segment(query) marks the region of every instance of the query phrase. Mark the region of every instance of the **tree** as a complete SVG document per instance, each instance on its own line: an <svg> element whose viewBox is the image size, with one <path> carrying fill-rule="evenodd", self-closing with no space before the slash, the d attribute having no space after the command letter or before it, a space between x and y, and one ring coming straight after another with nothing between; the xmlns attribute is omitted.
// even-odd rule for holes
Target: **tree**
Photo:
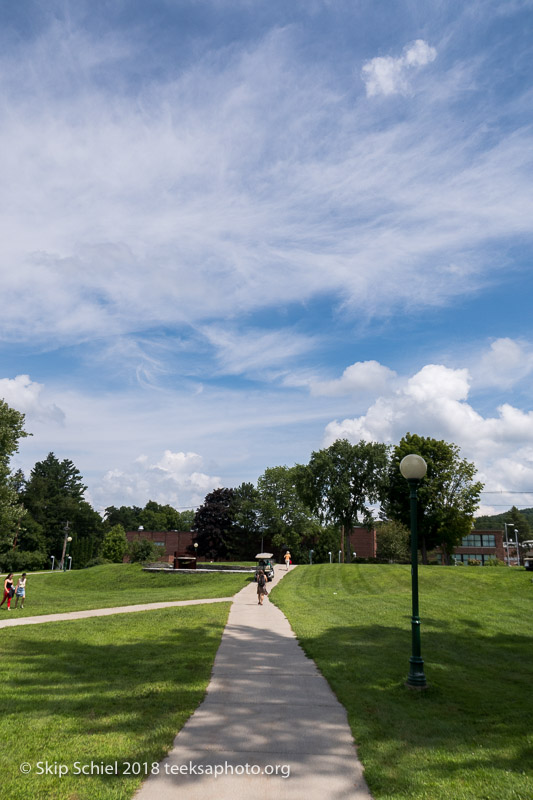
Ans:
<svg viewBox="0 0 533 800"><path fill-rule="evenodd" d="M109 529L119 524L126 530L137 530L140 524L139 518L142 508L135 506L122 506L118 508L114 506L110 506L105 509L104 517L105 521L105 527Z"/></svg>
<svg viewBox="0 0 533 800"><path fill-rule="evenodd" d="M129 544L127 552L132 563L143 563L151 561L155 561L163 555L164 555L164 548L156 544L151 540L142 536L137 537Z"/></svg>
<svg viewBox="0 0 533 800"><path fill-rule="evenodd" d="M302 499L318 516L322 522L343 526L345 537L357 523L360 515L364 524L370 527L373 522L371 505L379 502L384 492L388 459L389 446L379 443L361 441L357 444L352 444L346 439L336 441L328 448L313 452L309 464L297 466L296 480L298 491Z"/></svg>
<svg viewBox="0 0 533 800"><path fill-rule="evenodd" d="M298 467L280 466L266 469L263 475L259 477L257 484L259 496L260 526L266 542L271 542L273 550L278 552L281 558L287 549L291 552L293 562L305 562L310 548L316 545L321 529L318 518L303 501L297 491Z"/></svg>
<svg viewBox="0 0 533 800"><path fill-rule="evenodd" d="M18 450L19 440L30 435L24 429L25 415L8 406L4 400L0 400L0 551L8 549L12 545L15 533L25 514L17 489L17 474L20 482L20 471L11 477L9 464L11 458Z"/></svg>
<svg viewBox="0 0 533 800"><path fill-rule="evenodd" d="M110 528L120 523L126 530L137 530L141 525L145 530L164 531L176 530L181 531L190 531L194 518L194 510L187 510L180 512L168 504L164 506L150 500L144 508L123 506L119 508L112 506L105 508L105 528Z"/></svg>
<svg viewBox="0 0 533 800"><path fill-rule="evenodd" d="M119 523L109 530L105 535L102 546L102 557L115 563L122 563L123 559L128 547L128 543L124 529Z"/></svg>
<svg viewBox="0 0 533 800"><path fill-rule="evenodd" d="M409 485L399 471L399 465L404 456L413 453L423 457L427 465L427 474L418 488L418 537L423 563L427 563L427 551L439 545L442 549L445 562L464 536L471 532L474 514L478 506L483 483L472 481L477 470L475 465L460 457L460 448L452 443L407 433L394 449L389 468L388 490L382 506L387 519L394 519L410 527L410 512Z"/></svg>
<svg viewBox="0 0 533 800"><path fill-rule="evenodd" d="M233 498L231 510L231 526L226 536L228 554L231 558L248 560L254 557L260 548L261 538L261 533L259 499L259 493L252 483L243 482L240 486L233 490Z"/></svg>
<svg viewBox="0 0 533 800"><path fill-rule="evenodd" d="M98 550L104 534L102 519L84 498L85 487L80 473L71 460L59 461L53 453L49 453L46 459L35 464L22 496L24 504L33 519L41 528L48 555L61 556L65 534L65 525L69 522L69 533L72 537L71 553L74 567L82 567Z"/></svg>
<svg viewBox="0 0 533 800"><path fill-rule="evenodd" d="M229 488L219 488L206 495L203 505L196 512L192 529L195 534L198 545L198 555L220 560L229 556L228 541L233 526L234 500L234 490Z"/></svg>
<svg viewBox="0 0 533 800"><path fill-rule="evenodd" d="M378 559L386 559L390 562L409 562L409 549L410 533L408 528L401 523L394 520L389 520L391 521L378 523L376 532L377 540L377 552L376 554Z"/></svg>

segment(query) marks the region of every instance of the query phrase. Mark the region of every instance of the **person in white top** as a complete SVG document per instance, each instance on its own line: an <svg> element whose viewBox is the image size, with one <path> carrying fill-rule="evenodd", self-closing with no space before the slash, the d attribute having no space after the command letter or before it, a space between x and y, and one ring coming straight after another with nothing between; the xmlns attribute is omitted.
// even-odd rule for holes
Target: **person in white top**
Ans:
<svg viewBox="0 0 533 800"><path fill-rule="evenodd" d="M25 595L26 577L26 573L23 573L19 579L16 586L15 593L15 604L14 608L16 609L20 598L21 602L21 608L25 607L24 606Z"/></svg>

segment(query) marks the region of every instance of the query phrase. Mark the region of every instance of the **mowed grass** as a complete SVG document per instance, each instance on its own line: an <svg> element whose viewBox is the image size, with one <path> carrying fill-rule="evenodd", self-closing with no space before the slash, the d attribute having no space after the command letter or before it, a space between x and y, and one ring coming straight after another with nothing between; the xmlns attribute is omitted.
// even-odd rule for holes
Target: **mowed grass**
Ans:
<svg viewBox="0 0 533 800"><path fill-rule="evenodd" d="M238 573L217 573L179 574L179 572L159 573L144 572L139 564L110 564L84 570L28 575L26 587L27 596L23 609L14 609L15 597L8 617L39 615L89 609L177 600L206 599L221 597L231 597L253 579L253 575ZM5 603L0 609L0 619L7 618L7 608Z"/></svg>
<svg viewBox="0 0 533 800"><path fill-rule="evenodd" d="M269 595L286 614L305 652L314 659L348 713L350 723L371 792L377 800L531 800L533 796L533 585L530 575L522 570L472 567L421 567L419 575L422 653L429 688L422 692L405 688L411 652L411 579L409 566L323 565L296 568Z"/></svg>
<svg viewBox="0 0 533 800"><path fill-rule="evenodd" d="M73 775L75 761L85 765L119 762L119 771L123 773L125 761L151 764L162 759L171 747L176 734L203 698L229 609L229 602L200 606L168 609L65 622L57 622L0 630L0 692L1 696L0 733L0 797L24 800L114 800L130 798L145 776ZM48 762L52 769L65 764L69 769L69 775L38 775L38 762ZM20 774L19 765L24 762L32 766L30 774Z"/></svg>

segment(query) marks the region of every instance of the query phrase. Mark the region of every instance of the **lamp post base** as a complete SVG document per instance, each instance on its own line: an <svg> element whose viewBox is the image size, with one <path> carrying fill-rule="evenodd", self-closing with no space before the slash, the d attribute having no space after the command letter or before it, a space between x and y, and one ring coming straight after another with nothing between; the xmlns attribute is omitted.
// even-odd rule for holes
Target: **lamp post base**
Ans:
<svg viewBox="0 0 533 800"><path fill-rule="evenodd" d="M410 659L410 667L408 677L405 685L410 688L415 689L426 689L428 687L423 667L424 662L421 657L412 656Z"/></svg>

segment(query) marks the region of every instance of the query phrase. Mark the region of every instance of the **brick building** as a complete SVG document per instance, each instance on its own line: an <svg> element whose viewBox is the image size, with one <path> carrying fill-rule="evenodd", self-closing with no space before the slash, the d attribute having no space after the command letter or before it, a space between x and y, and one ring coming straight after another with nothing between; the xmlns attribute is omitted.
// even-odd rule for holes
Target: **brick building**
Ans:
<svg viewBox="0 0 533 800"><path fill-rule="evenodd" d="M165 547L165 555L159 560L172 563L176 552L178 557L194 555L193 540L194 535L192 532L176 531L157 531L135 530L126 532L126 537L129 542L133 541L137 538L145 538L154 542L154 544Z"/></svg>
<svg viewBox="0 0 533 800"><path fill-rule="evenodd" d="M356 553L358 558L375 558L377 550L377 541L375 528L370 530L364 527L356 527L350 532L349 537L350 546L352 553Z"/></svg>
<svg viewBox="0 0 533 800"><path fill-rule="evenodd" d="M490 559L497 559L501 561L505 561L505 553L503 541L503 532L498 530L474 530L470 534L462 539L461 545L455 548L451 560L452 565L454 560L466 563L469 561L479 561L481 565L485 565ZM442 560L442 555L439 549L437 549L437 560Z"/></svg>

